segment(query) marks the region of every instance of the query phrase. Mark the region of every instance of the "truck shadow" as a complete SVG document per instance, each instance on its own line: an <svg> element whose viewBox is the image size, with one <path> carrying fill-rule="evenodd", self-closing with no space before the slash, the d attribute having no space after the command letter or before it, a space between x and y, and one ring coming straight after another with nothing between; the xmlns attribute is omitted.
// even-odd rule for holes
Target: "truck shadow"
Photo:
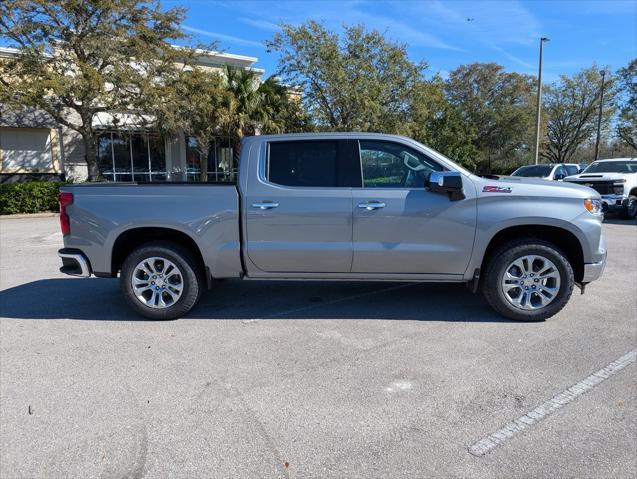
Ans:
<svg viewBox="0 0 637 479"><path fill-rule="evenodd" d="M633 219L633 220L624 219L617 215L609 215L604 218L603 224L609 224L625 226L637 226L637 220Z"/></svg>
<svg viewBox="0 0 637 479"><path fill-rule="evenodd" d="M494 313L479 295L472 294L463 284L448 284L310 281L254 281L227 280L214 283L213 290L206 293L198 305L184 319L240 320L244 321L302 319L348 320L353 319L475 322L507 322L507 320ZM0 291L0 317L12 319L59 319L117 321L149 321L132 312L125 304L120 292L118 279L93 279L58 278L35 281Z"/></svg>

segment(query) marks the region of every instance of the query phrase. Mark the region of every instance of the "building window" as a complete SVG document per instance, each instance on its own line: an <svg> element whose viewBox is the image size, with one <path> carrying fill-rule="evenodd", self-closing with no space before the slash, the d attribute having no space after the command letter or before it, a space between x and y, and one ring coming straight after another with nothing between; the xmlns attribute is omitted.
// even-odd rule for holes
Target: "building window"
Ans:
<svg viewBox="0 0 637 479"><path fill-rule="evenodd" d="M157 134L144 132L121 132L114 131L101 133L97 143L97 154L98 164L103 177L110 181L125 182L161 182L166 181L166 159L164 143L163 139Z"/></svg>
<svg viewBox="0 0 637 479"><path fill-rule="evenodd" d="M232 182L236 181L237 173L237 166L233 157L233 151L231 139L224 137L214 137L211 142L207 157L207 179L201 178L201 157L202 153L196 138L188 136L186 138L186 157L187 181L194 182L206 181L209 182Z"/></svg>

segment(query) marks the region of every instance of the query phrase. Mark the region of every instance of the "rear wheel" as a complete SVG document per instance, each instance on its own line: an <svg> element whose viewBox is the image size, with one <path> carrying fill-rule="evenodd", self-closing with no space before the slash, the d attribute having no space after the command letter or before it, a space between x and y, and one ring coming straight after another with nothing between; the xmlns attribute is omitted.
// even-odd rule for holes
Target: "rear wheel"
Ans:
<svg viewBox="0 0 637 479"><path fill-rule="evenodd" d="M190 311L199 299L205 285L201 271L193 257L187 250L177 244L166 242L154 242L142 246L134 250L125 260L123 264L120 278L120 285L125 299L131 308L143 316L151 319L162 320L175 319L181 317Z"/></svg>
<svg viewBox="0 0 637 479"><path fill-rule="evenodd" d="M511 319L522 321L541 321L558 313L566 304L571 296L574 285L574 277L573 270L566 256L553 244L532 238L505 243L491 254L485 268L481 283L483 295L494 310Z"/></svg>
<svg viewBox="0 0 637 479"><path fill-rule="evenodd" d="M637 196L630 195L624 207L623 214L624 219L634 219L637 215Z"/></svg>

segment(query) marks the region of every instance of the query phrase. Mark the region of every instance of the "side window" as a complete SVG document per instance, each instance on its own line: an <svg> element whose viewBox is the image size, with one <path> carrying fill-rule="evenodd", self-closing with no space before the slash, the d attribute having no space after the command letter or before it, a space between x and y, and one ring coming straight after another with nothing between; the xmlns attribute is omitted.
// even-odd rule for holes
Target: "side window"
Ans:
<svg viewBox="0 0 637 479"><path fill-rule="evenodd" d="M360 156L364 188L418 188L423 186L425 177L433 171L443 171L442 167L424 155L406 146L397 143L382 141L374 141L360 140Z"/></svg>
<svg viewBox="0 0 637 479"><path fill-rule="evenodd" d="M576 175L579 173L579 169L577 166L573 165L566 165L564 166L566 170L567 176Z"/></svg>
<svg viewBox="0 0 637 479"><path fill-rule="evenodd" d="M267 178L270 182L285 186L304 187L338 187L337 169L338 165L338 141L324 140L322 141L303 141L273 142L269 144L269 151L267 167Z"/></svg>
<svg viewBox="0 0 637 479"><path fill-rule="evenodd" d="M563 165L559 165L556 170L554 176L554 178L562 179L563 178L567 176L568 176L568 174L564 166Z"/></svg>

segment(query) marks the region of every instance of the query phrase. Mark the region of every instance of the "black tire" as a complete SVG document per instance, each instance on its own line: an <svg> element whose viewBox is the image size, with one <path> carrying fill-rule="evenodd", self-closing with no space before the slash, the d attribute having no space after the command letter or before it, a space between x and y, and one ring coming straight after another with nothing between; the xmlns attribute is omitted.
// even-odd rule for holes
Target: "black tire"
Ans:
<svg viewBox="0 0 637 479"><path fill-rule="evenodd" d="M561 250L551 243L534 238L524 238L505 243L492 252L484 268L480 281L482 293L489 305L498 313L510 319L518 321L542 321L551 317L559 312L567 303L572 293L574 285L574 275L572 267L566 256ZM516 307L506 298L501 286L502 280L508 266L516 259L528 255L539 255L551 261L558 270L560 277L560 284L559 289L554 299L544 307L533 310L526 310Z"/></svg>
<svg viewBox="0 0 637 479"><path fill-rule="evenodd" d="M147 318L155 320L167 320L181 318L190 311L198 301L205 288L205 281L202 269L188 250L177 244L170 242L159 241L145 244L132 251L125 260L122 266L120 278L120 286L125 300L134 311ZM183 289L180 297L172 304L164 308L155 308L148 306L138 299L133 290L132 279L136 266L145 259L152 257L164 258L174 263L180 271L183 284Z"/></svg>
<svg viewBox="0 0 637 479"><path fill-rule="evenodd" d="M622 216L625 219L634 219L637 215L637 196L630 195L628 199L626 204L623 209Z"/></svg>

